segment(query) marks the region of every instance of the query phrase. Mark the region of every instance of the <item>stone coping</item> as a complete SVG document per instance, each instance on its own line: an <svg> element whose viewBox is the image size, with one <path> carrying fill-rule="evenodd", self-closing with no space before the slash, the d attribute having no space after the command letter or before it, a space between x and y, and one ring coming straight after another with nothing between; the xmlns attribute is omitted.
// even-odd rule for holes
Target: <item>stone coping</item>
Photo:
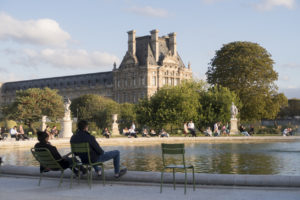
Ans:
<svg viewBox="0 0 300 200"><path fill-rule="evenodd" d="M215 185L238 186L259 186L282 187L300 187L300 176L269 175L247 175L225 174L209 174L195 173L195 179L196 185ZM161 177L161 172L148 172L132 171L128 171L127 174L122 177L120 181L137 183L160 183ZM28 176L39 177L39 167L27 166L19 166L5 165L1 167L1 172L3 175L20 176ZM184 184L184 173L176 172L176 184ZM59 178L60 172L51 171L44 174L44 177ZM173 183L172 177L172 173L166 172L164 175L164 183ZM105 176L107 181L113 181L113 170L105 170ZM191 185L192 183L192 174L188 172L188 184ZM64 178L70 178L71 172L70 170L66 170L65 173ZM93 181L101 182L103 178L94 176ZM86 179L85 175L82 179Z"/></svg>
<svg viewBox="0 0 300 200"><path fill-rule="evenodd" d="M164 143L247 143L280 142L291 142L300 141L300 136L290 136L286 137L280 136L253 136L249 137L243 136L230 136L228 137L224 136L219 137L178 137L160 138L156 137L146 138L142 137L136 138L118 137L106 139L107 138L97 138L97 140L101 145L106 146L117 146L138 145L150 145ZM25 148L32 147L36 144L38 139L34 138L29 140L23 141L16 141L12 139L0 141L0 149L3 148L16 147ZM57 146L70 146L70 138L60 138L58 139L54 139L50 140L51 144Z"/></svg>

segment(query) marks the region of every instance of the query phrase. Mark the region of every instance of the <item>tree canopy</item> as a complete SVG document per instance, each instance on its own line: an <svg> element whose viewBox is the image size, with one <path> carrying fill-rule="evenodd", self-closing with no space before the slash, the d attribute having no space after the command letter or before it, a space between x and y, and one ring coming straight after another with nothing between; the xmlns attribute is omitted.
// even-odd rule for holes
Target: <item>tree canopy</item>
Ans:
<svg viewBox="0 0 300 200"><path fill-rule="evenodd" d="M33 122L39 121L43 115L46 115L49 119L54 120L63 117L64 112L63 101L61 96L56 92L58 91L46 87L46 88L42 89L36 88L32 88L25 90L20 90L16 92L16 97L15 101L11 104L4 107L3 110L4 115L6 118L21 121L30 126L34 132L36 132L36 128L32 126Z"/></svg>
<svg viewBox="0 0 300 200"><path fill-rule="evenodd" d="M73 100L71 105L71 109L73 116L77 116L78 114L78 119L81 120L86 120L91 122L95 122L99 128L104 128L111 125L112 123L112 115L114 114L118 114L119 112L119 104L116 102L110 99L97 95L92 94L88 94L79 97Z"/></svg>
<svg viewBox="0 0 300 200"><path fill-rule="evenodd" d="M230 121L231 115L231 106L233 101L237 107L241 108L242 106L238 98L235 93L232 92L227 88L217 85L211 87L206 91L202 92L200 96L200 100L201 107L199 112L200 118L198 127L206 127L211 126L216 122L220 122L225 123Z"/></svg>
<svg viewBox="0 0 300 200"><path fill-rule="evenodd" d="M274 83L278 78L278 73L274 71L273 66L274 62L266 49L255 43L238 41L226 44L219 50L211 61L210 65L206 74L208 83L221 85L228 88L232 91L235 92L241 101L243 106L240 110L242 119L249 120L267 118L271 119L275 118L281 107L287 104L287 98L282 94L278 94L276 84Z"/></svg>
<svg viewBox="0 0 300 200"><path fill-rule="evenodd" d="M137 119L140 124L147 125L155 128L159 128L171 126L178 128L182 128L183 123L192 120L199 129L211 125L217 121L229 122L230 118L230 107L233 101L237 105L241 106L235 94L228 89L220 86L211 87L201 81L198 82L194 81L190 81L174 87L164 87L161 89L149 99L144 99L137 104Z"/></svg>

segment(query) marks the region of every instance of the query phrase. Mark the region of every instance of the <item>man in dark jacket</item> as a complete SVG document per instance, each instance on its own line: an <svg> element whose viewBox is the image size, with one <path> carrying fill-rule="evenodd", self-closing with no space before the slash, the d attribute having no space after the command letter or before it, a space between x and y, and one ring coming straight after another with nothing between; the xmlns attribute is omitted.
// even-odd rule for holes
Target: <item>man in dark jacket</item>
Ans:
<svg viewBox="0 0 300 200"><path fill-rule="evenodd" d="M117 150L105 152L99 145L94 136L91 135L88 131L88 122L83 120L78 122L78 129L76 133L71 137L70 143L89 143L90 151L90 158L92 163L97 162L104 162L113 159L115 178L119 178L127 172L126 168L120 170L120 152ZM87 153L80 153L82 154L78 154L78 155L83 163L88 163L88 157ZM95 171L96 171L99 176L101 175L101 171L98 166L94 166Z"/></svg>
<svg viewBox="0 0 300 200"><path fill-rule="evenodd" d="M72 158L66 156L69 156L67 155L62 157L55 146L52 146L49 142L49 135L45 132L38 132L37 134L39 142L39 143L36 144L34 148L45 148L49 150L55 160L61 160L57 163L59 163L63 169L71 168L73 163ZM40 166L40 170L41 172L45 171L49 171L46 169L42 166ZM82 168L81 167L81 171L86 174L86 170ZM76 169L74 169L75 174L78 174L78 170Z"/></svg>

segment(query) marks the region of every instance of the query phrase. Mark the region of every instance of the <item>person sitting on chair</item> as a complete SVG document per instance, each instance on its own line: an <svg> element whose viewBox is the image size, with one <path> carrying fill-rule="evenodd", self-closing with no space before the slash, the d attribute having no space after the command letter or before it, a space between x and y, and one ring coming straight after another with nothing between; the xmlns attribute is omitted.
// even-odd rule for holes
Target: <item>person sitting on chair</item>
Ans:
<svg viewBox="0 0 300 200"><path fill-rule="evenodd" d="M151 129L150 132L150 136L153 137L157 136L157 135L154 129Z"/></svg>
<svg viewBox="0 0 300 200"><path fill-rule="evenodd" d="M37 134L39 142L34 146L35 150L37 148L45 148L49 150L55 160L61 160L57 162L61 165L61 166L63 169L67 169L68 168L72 169L73 163L73 162L72 158L68 157L70 154L70 153L62 157L55 146L51 145L49 141L49 137L48 133L40 131ZM40 166L40 171L43 172L48 171L51 169L46 169L42 166ZM80 169L84 175L86 173L86 169L81 166ZM78 174L78 169L74 169L74 172L77 176ZM54 168L53 170L55 170Z"/></svg>
<svg viewBox="0 0 300 200"><path fill-rule="evenodd" d="M15 138L17 142L18 140L19 142L20 137L18 132L17 131L17 126L14 126L14 127L10 129L10 132L11 138Z"/></svg>
<svg viewBox="0 0 300 200"><path fill-rule="evenodd" d="M30 139L26 136L22 125L20 125L19 128L18 133L19 131L19 138L23 140L27 140L25 139L29 140Z"/></svg>
<svg viewBox="0 0 300 200"><path fill-rule="evenodd" d="M128 128L126 126L123 130L123 135L125 136L129 136L130 133L129 132Z"/></svg>
<svg viewBox="0 0 300 200"><path fill-rule="evenodd" d="M169 134L163 129L162 129L159 135L159 137L169 137Z"/></svg>
<svg viewBox="0 0 300 200"><path fill-rule="evenodd" d="M102 134L104 136L107 138L110 138L111 133L109 132L108 128L105 128Z"/></svg>
<svg viewBox="0 0 300 200"><path fill-rule="evenodd" d="M117 150L109 151L105 152L100 146L96 140L94 136L91 135L88 131L88 122L84 120L80 120L77 125L78 129L76 133L71 137L70 144L75 143L73 144L80 143L89 143L90 151L90 156L91 162L95 163L96 162L104 162L113 159L114 171L115 175L113 177L118 178L122 176L127 172L126 168L120 170L120 152ZM78 154L83 164L84 163L88 163L88 155L85 153ZM98 176L102 176L101 171L97 165L93 166Z"/></svg>
<svg viewBox="0 0 300 200"><path fill-rule="evenodd" d="M150 136L147 129L146 128L143 130L142 137L150 137Z"/></svg>

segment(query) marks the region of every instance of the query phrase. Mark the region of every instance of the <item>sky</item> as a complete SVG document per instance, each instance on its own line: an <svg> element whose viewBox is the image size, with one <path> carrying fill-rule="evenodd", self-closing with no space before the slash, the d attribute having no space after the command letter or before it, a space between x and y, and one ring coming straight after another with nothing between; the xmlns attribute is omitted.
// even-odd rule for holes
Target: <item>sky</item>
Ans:
<svg viewBox="0 0 300 200"><path fill-rule="evenodd" d="M271 54L274 61L274 70L278 72L279 76L277 83L280 92L284 92L288 98L300 98L300 0L163 0L83 0L0 0L0 82L4 82L69 75L108 71L112 71L114 61L119 65L127 50L127 31L135 29L137 36L150 35L150 30L159 29L159 37L172 32L177 32L177 51L186 65L190 62L196 79L206 79L205 74L211 60L219 49L225 44L235 41L247 41L257 43L263 47Z"/></svg>

